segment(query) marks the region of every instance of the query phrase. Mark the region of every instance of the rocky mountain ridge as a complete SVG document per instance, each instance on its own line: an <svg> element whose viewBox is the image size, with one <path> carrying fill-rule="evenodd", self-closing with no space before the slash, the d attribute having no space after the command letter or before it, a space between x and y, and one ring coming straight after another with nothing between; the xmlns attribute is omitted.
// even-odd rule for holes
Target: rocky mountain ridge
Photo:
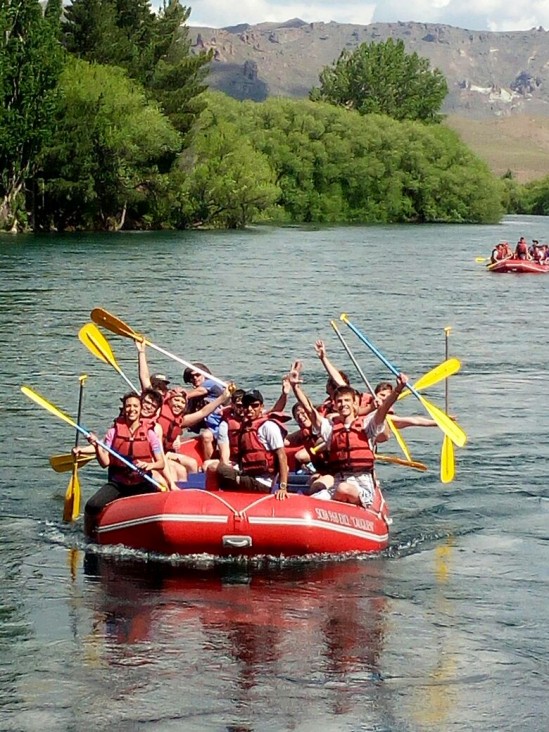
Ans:
<svg viewBox="0 0 549 732"><path fill-rule="evenodd" d="M380 23L365 25L330 23L306 23L298 18L282 23L245 24L221 29L194 27L189 28L194 53L209 49L214 49L214 57L208 82L211 88L219 89L236 98L261 101L271 96L302 98L317 84L321 69L336 60L343 49L354 49L363 42L382 41L391 38L404 41L407 50L429 59L432 67L438 67L446 76L450 90L442 111L476 119L524 114L532 116L549 116L549 32L540 27L525 31L503 32L472 31L446 25L410 22Z"/></svg>

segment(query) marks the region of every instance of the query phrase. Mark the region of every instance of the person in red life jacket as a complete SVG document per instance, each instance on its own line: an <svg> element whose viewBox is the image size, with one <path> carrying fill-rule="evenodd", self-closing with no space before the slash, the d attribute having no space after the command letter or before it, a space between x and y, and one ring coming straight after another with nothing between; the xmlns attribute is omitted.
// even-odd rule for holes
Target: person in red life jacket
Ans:
<svg viewBox="0 0 549 732"><path fill-rule="evenodd" d="M153 470L161 471L165 468L165 462L161 443L153 429L141 421L141 399L134 391L124 395L122 402L122 415L116 419L113 427L108 430L103 442L134 464L138 468L151 476ZM101 466L108 469L108 481L86 502L84 518L85 533L93 539L99 514L108 503L122 497L147 493L155 491L155 487L143 478L139 473L124 465L98 444L95 433L90 433L88 440L95 448L98 461Z"/></svg>
<svg viewBox="0 0 549 732"><path fill-rule="evenodd" d="M528 244L523 236L521 236L516 246L514 255L516 259L524 260L531 259L529 252Z"/></svg>
<svg viewBox="0 0 549 732"><path fill-rule="evenodd" d="M335 401L339 416L332 423L323 417L316 426L322 439L327 445L329 470L333 478L333 485L327 485L321 478L310 486L310 495L323 500L331 499L367 507L373 506L380 510L384 502L374 475L375 456L373 446L376 437L383 432L385 419L390 409L406 385L408 379L405 374L398 374L396 386L371 414L359 417L359 400L357 392L350 386L339 387L335 395Z"/></svg>
<svg viewBox="0 0 549 732"><path fill-rule="evenodd" d="M212 401L207 401L202 408L195 412L190 413L186 412L188 400L186 391L181 386L170 390L162 406L157 422L161 429L163 444L170 469L174 471L176 476L176 481L183 481L187 480L189 472L198 472L198 464L196 459L177 451L181 443L183 430L190 428L202 422L219 409L228 401L231 395L232 384L227 386L217 398Z"/></svg>
<svg viewBox="0 0 549 732"><path fill-rule="evenodd" d="M245 393L242 399L243 417L242 424L238 434L238 469L221 462L216 469L221 487L226 490L237 490L254 492L269 493L277 476L279 480L279 487L276 493L276 499L285 499L287 495L288 465L284 445L285 429L272 414L264 414L264 400L260 391L255 390Z"/></svg>

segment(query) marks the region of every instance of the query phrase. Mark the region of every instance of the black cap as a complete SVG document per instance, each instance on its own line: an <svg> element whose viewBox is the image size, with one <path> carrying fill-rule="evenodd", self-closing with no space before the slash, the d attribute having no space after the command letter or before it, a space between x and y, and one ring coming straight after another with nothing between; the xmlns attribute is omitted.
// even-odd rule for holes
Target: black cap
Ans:
<svg viewBox="0 0 549 732"><path fill-rule="evenodd" d="M257 390L252 390L245 393L242 398L242 406L246 407L255 402L260 402L262 405L264 402L263 395Z"/></svg>

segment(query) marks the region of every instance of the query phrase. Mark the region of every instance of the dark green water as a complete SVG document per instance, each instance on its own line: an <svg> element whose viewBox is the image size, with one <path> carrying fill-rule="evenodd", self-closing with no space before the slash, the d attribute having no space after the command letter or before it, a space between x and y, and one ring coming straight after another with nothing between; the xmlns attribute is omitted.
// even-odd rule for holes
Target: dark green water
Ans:
<svg viewBox="0 0 549 732"><path fill-rule="evenodd" d="M256 229L240 233L158 233L40 238L0 238L0 296L2 479L0 498L0 730L353 730L540 730L549 727L546 687L548 665L548 500L547 299L549 276L492 275L473 260L501 238L548 240L549 220L538 218L510 218L495 227L390 227L305 229ZM352 371L328 324L344 310L390 359L415 378L444 358L444 326L453 326L449 350L463 360L463 369L450 383L451 408L470 437L467 447L459 452L456 482L444 487L438 480L439 430L407 430L406 437L414 457L431 466L426 474L381 465L380 472L394 519L391 550L381 558L256 564L158 562L126 552L86 553L80 525L68 529L60 519L68 476L51 472L47 456L68 451L74 438L70 428L23 397L18 387L26 382L73 415L76 411L79 373L88 373L83 424L104 432L126 384L82 347L75 334L97 305L114 312L159 345L189 360L205 360L216 374L275 398L281 377L295 357L304 359L307 391L320 400L324 379L311 345L324 336L334 361ZM119 363L131 379L136 378L136 353L131 341L109 338ZM346 332L371 381L388 378L384 367ZM93 493L102 478L99 468L89 467L79 473L85 498ZM179 366L151 352L151 368L181 379ZM417 413L419 405L408 400L401 413ZM432 401L443 404L443 389L434 390Z"/></svg>

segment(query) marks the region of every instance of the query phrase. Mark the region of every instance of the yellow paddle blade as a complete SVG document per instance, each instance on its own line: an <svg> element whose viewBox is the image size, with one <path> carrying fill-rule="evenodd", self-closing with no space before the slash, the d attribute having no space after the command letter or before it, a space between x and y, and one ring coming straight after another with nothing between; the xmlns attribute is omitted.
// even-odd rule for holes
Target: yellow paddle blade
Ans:
<svg viewBox="0 0 549 732"><path fill-rule="evenodd" d="M27 386L22 386L21 389L22 393L45 409L61 419L67 423L75 429L79 428L76 422L33 389Z"/></svg>
<svg viewBox="0 0 549 732"><path fill-rule="evenodd" d="M397 457L386 455L376 454L375 458L377 462L378 461L400 465L406 467L412 468L422 472L426 471L428 469L427 466L420 462L414 461L408 461Z"/></svg>
<svg viewBox="0 0 549 732"><path fill-rule="evenodd" d="M94 323L88 323L81 328L78 334L78 338L89 351L99 359L112 366L118 371L119 368L109 343Z"/></svg>
<svg viewBox="0 0 549 732"><path fill-rule="evenodd" d="M444 433L455 444L462 448L465 444L467 439L466 432L442 410L435 405L427 401L427 399L421 395L418 395L419 400L435 422Z"/></svg>
<svg viewBox="0 0 549 732"><path fill-rule="evenodd" d="M484 257L479 256L475 258L475 262L478 263L483 263L489 260L485 257Z"/></svg>
<svg viewBox="0 0 549 732"><path fill-rule="evenodd" d="M102 308L96 308L91 311L91 318L93 322L121 336L131 338L140 342L144 340L144 337L136 332L127 324L123 321Z"/></svg>
<svg viewBox="0 0 549 732"><path fill-rule="evenodd" d="M59 473L68 472L73 469L74 461L74 457L71 452L67 454L56 455L49 457L49 462L54 471ZM96 456L94 451L94 453L78 455L77 463L79 468L81 468L88 464L90 461L94 460Z"/></svg>
<svg viewBox="0 0 549 732"><path fill-rule="evenodd" d="M440 476L442 483L448 483L452 482L455 476L455 465L454 446L452 441L446 434L443 441L441 453Z"/></svg>
<svg viewBox="0 0 549 732"><path fill-rule="evenodd" d="M76 462L74 467L65 496L64 504L63 519L65 522L75 521L78 517L80 513L80 496L81 494Z"/></svg>
<svg viewBox="0 0 549 732"><path fill-rule="evenodd" d="M407 461L411 462L412 460L411 456L406 444L401 435L399 431L394 424L394 423L390 416L387 416L386 420L388 425L398 444L406 458Z"/></svg>
<svg viewBox="0 0 549 732"><path fill-rule="evenodd" d="M461 362L456 358L449 358L438 365L418 379L413 385L414 389L419 390L426 389L447 378L453 375L459 371L461 367ZM405 398L411 394L410 390L406 389L399 395L398 400Z"/></svg>

